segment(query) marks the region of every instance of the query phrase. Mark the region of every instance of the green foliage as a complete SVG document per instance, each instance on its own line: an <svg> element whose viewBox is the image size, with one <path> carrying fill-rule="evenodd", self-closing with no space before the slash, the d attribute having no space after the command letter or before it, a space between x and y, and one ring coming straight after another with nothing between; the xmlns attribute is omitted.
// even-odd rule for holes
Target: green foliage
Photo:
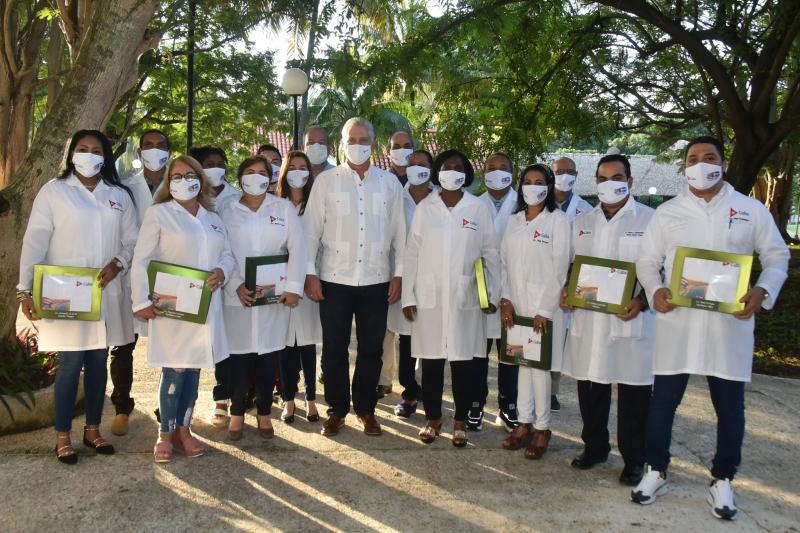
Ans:
<svg viewBox="0 0 800 533"><path fill-rule="evenodd" d="M28 356L28 350L21 343L14 341L2 341L8 346L0 347L0 351L3 355L0 359L0 401L13 420L13 414L7 398L12 398L28 409L32 409L34 402L34 392L39 389L51 384L55 372L56 354L47 352L38 352Z"/></svg>

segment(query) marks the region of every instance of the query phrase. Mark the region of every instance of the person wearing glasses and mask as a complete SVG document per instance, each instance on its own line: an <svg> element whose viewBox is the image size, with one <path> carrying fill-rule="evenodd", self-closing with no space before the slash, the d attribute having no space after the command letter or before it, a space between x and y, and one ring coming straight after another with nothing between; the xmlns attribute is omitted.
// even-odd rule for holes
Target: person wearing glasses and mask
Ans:
<svg viewBox="0 0 800 533"><path fill-rule="evenodd" d="M312 125L306 129L304 136L304 151L308 158L311 165L309 169L311 179L315 178L322 172L336 168L328 161L329 153L329 137L327 131L323 127L316 125Z"/></svg>
<svg viewBox="0 0 800 533"><path fill-rule="evenodd" d="M159 390L160 434L154 449L155 462L170 462L175 450L191 458L204 454L204 447L190 432L192 415L198 392L200 369L209 369L229 355L222 313L222 298L219 290L230 276L235 266L224 224L214 210L210 184L199 162L189 156L181 156L172 160L168 166L164 186L159 188L141 226L134 254L132 270L133 310L138 318L148 321L148 365L162 368ZM152 260L213 272L207 280L212 295L206 322L201 324L162 317L151 300L147 269Z"/></svg>

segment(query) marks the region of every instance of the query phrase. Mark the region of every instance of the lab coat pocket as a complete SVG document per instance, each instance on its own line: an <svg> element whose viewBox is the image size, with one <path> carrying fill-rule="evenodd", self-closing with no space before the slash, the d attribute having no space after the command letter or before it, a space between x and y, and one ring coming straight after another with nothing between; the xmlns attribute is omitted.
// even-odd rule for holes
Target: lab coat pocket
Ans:
<svg viewBox="0 0 800 533"><path fill-rule="evenodd" d="M635 262L637 260L638 256L641 237L633 237L625 236L619 238L619 257L621 261Z"/></svg>
<svg viewBox="0 0 800 533"><path fill-rule="evenodd" d="M642 337L643 328L644 312L640 312L634 319L626 322L621 320L615 316L611 318L610 337L613 339L627 338L632 339L638 339Z"/></svg>
<svg viewBox="0 0 800 533"><path fill-rule="evenodd" d="M351 207L350 204L350 195L347 193L332 193L330 196L332 204L333 211L337 214L341 216L345 216L350 214Z"/></svg>
<svg viewBox="0 0 800 533"><path fill-rule="evenodd" d="M420 274L417 278L414 290L416 300L418 309L433 309L436 305L436 286L433 274Z"/></svg>
<svg viewBox="0 0 800 533"><path fill-rule="evenodd" d="M477 291L477 282L474 275L462 275L460 277L458 298L459 308L465 310L480 309Z"/></svg>
<svg viewBox="0 0 800 533"><path fill-rule="evenodd" d="M753 223L749 221L733 221L730 225L727 237L728 244L732 251L739 253L749 253L749 250L752 250L755 244L753 235L754 231Z"/></svg>

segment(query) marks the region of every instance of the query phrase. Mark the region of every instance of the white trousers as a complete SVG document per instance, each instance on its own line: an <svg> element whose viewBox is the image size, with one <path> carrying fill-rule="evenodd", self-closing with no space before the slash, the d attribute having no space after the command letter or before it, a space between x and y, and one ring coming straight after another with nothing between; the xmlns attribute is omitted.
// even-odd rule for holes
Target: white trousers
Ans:
<svg viewBox="0 0 800 533"><path fill-rule="evenodd" d="M382 367L379 381L379 385L387 387L392 385L395 368L396 337L397 337L395 333L387 329L383 343Z"/></svg>
<svg viewBox="0 0 800 533"><path fill-rule="evenodd" d="M549 430L551 416L550 403L552 383L550 371L546 371L527 367L519 365L517 405L518 413L518 422L523 423L531 423L538 430Z"/></svg>

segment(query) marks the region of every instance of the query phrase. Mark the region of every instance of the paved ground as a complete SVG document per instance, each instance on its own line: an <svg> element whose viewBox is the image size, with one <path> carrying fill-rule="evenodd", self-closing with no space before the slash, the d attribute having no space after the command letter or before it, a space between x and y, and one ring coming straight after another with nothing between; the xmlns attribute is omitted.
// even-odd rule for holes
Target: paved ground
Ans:
<svg viewBox="0 0 800 533"><path fill-rule="evenodd" d="M795 381L757 376L747 391L747 432L742 469L736 483L740 519L733 525L719 522L710 515L705 499L714 440L711 406L704 381L693 379L677 418L673 447L675 456L670 478L672 492L646 509L628 502L628 490L616 482L622 464L617 452L608 463L588 472L576 472L568 463L581 448L575 383L564 379L562 395L563 410L553 418L554 437L549 453L539 462L526 461L520 453L501 450L502 430L491 424L472 438L469 448L458 450L449 445L448 435L427 447L415 438L423 419L418 413L410 422L399 421L390 413L399 396L392 394L380 402L379 412L385 436L371 439L358 431L354 416L348 417L348 427L334 441L318 435L319 426L300 419L291 427L276 421L276 439L264 443L251 429L237 445L225 441L223 432L203 423L211 409L211 374L204 371L194 431L211 446L208 455L191 461L181 457L167 466L154 466L151 450L158 430L153 415L159 371L146 367L144 347L139 346L135 380L136 408L128 437L110 437L119 452L113 457L94 456L82 447L76 468L58 464L53 455L53 428L0 438L0 531L191 531L215 530L364 531L455 530L603 531L800 531L800 473L797 441L800 436L800 392ZM104 426L108 427L114 411L107 400ZM83 418L76 420L73 441L77 443ZM452 404L448 403L446 417L452 414Z"/></svg>

